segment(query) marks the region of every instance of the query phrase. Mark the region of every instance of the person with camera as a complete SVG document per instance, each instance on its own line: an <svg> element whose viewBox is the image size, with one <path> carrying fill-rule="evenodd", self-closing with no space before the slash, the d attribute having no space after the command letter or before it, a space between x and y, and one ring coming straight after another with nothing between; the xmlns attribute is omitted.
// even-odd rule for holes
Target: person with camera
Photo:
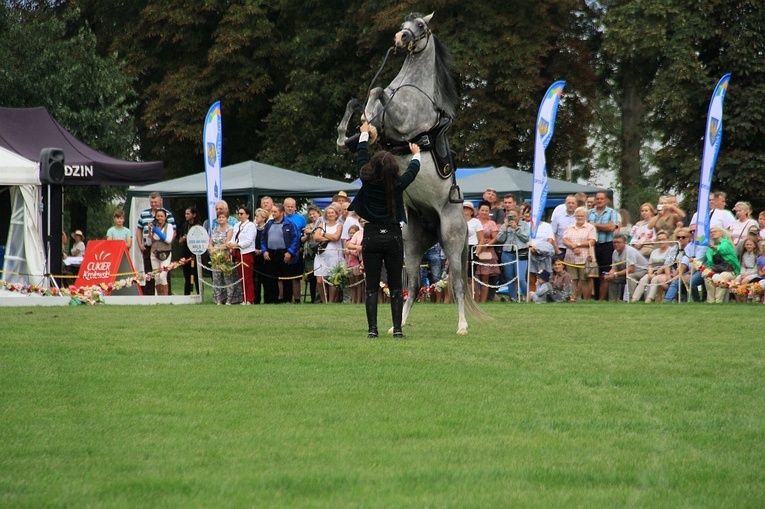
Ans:
<svg viewBox="0 0 765 509"><path fill-rule="evenodd" d="M164 209L158 209L151 228L151 243L150 247L151 255L150 254L151 266L154 272L155 285L156 295L169 295L168 280L168 268L172 261L172 245L175 229L167 222L167 214Z"/></svg>
<svg viewBox="0 0 765 509"><path fill-rule="evenodd" d="M165 212L168 224L175 228L175 220L171 212L162 207L163 203L161 196L158 192L152 192L149 196L149 200L150 208L143 210L137 223L135 239L140 240L137 244L142 254L143 268L144 272L149 272L152 266L151 255L151 230L157 211L161 209ZM147 279L143 291L143 295L155 295L155 284L153 279Z"/></svg>
<svg viewBox="0 0 765 509"><path fill-rule="evenodd" d="M526 275L528 260L528 243L530 236L530 225L521 219L519 208L515 207L506 211L506 215L503 223L498 232L495 243L503 245L501 261L506 280L509 284L508 291L511 300L519 302L518 287L522 296L526 295ZM518 276L519 284L514 281Z"/></svg>
<svg viewBox="0 0 765 509"><path fill-rule="evenodd" d="M666 231L669 239L673 235L678 223L682 223L685 217L685 213L676 206L672 204L667 196L661 196L657 208L657 214L649 220L647 227L657 232L660 230Z"/></svg>

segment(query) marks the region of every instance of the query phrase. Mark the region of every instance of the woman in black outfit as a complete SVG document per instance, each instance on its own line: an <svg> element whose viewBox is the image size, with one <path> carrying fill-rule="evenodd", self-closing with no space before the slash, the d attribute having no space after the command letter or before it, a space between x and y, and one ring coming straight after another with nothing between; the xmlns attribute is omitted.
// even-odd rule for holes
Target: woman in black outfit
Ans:
<svg viewBox="0 0 765 509"><path fill-rule="evenodd" d="M376 153L370 160L368 150L370 135L373 142L376 137L376 129L365 122L360 129L361 133L358 148L358 159L357 163L362 186L349 208L366 220L362 243L362 252L367 281L365 299L369 338L378 338L377 317L377 298L382 264L385 263L390 293L394 338L403 338L401 327L403 306L402 269L403 265L403 242L400 222L406 222L403 199L403 190L413 182L420 169L420 148L415 144L408 144L413 156L404 175L398 176L399 167L396 158L388 152L382 151Z"/></svg>
<svg viewBox="0 0 765 509"><path fill-rule="evenodd" d="M196 288L196 294L199 295L199 284L197 276L196 256L189 250L186 239L189 231L193 226L202 225L197 210L195 206L190 206L185 211L185 222L181 229L181 235L179 238L179 244L181 248L182 258L191 258L191 261L183 265L184 285L184 295L191 295L192 291Z"/></svg>

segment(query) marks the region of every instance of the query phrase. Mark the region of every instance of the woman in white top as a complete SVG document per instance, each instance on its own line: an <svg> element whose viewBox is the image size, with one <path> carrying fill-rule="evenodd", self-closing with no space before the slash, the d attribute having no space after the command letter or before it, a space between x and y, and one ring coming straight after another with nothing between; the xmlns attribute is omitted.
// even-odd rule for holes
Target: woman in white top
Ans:
<svg viewBox="0 0 765 509"><path fill-rule="evenodd" d="M337 265L344 261L343 248L341 238L343 227L338 221L341 213L335 205L331 204L324 210L324 221L314 230L313 240L322 243L327 243L325 247L319 248L314 261L314 273L316 277L320 295L324 303L334 302L337 296L343 292L336 292L335 286L325 284L326 277L331 275Z"/></svg>
<svg viewBox="0 0 765 509"><path fill-rule="evenodd" d="M171 247L174 236L175 230L173 226L167 222L167 218L166 211L160 207L156 212L154 225L151 230L151 263L153 271L155 271L155 285L156 295L168 295L169 293L167 278L168 273L166 269L172 263L172 251Z"/></svg>
<svg viewBox="0 0 765 509"><path fill-rule="evenodd" d="M241 285L234 285L229 298L229 303L248 305L254 303L255 296L253 278L253 270L255 258L257 227L252 221L252 209L241 205L238 209L238 218L240 222L235 225L231 239L226 245L231 251L232 258L238 265L237 273L241 280Z"/></svg>
<svg viewBox="0 0 765 509"><path fill-rule="evenodd" d="M469 258L467 272L468 283L475 295L477 290L476 283L474 279L474 262L477 261L477 246L484 244L483 224L475 217L476 213L474 205L468 201L463 202L463 213L467 223L469 251Z"/></svg>
<svg viewBox="0 0 765 509"><path fill-rule="evenodd" d="M736 202L733 212L735 215L736 219L729 228L731 233L731 241L739 253L743 246L743 242L746 238L750 227L755 226L759 227L758 222L751 217L751 205L747 202Z"/></svg>
<svg viewBox="0 0 765 509"><path fill-rule="evenodd" d="M640 212L641 220L635 223L630 234L631 237L630 244L641 252L642 256L649 257L654 248L652 242L655 237L655 232L653 228L649 227L649 223L656 213L652 204L648 203L643 203L640 208Z"/></svg>
<svg viewBox="0 0 765 509"><path fill-rule="evenodd" d="M654 301L660 286L664 291L668 287L666 283L671 279L671 268L674 263L677 250L672 248L673 244L668 241L668 235L666 231L661 230L657 232L655 241L658 247L653 250L649 258L648 272L641 278L633 293L632 302L637 302L642 296L647 286L651 283L645 302L649 303Z"/></svg>

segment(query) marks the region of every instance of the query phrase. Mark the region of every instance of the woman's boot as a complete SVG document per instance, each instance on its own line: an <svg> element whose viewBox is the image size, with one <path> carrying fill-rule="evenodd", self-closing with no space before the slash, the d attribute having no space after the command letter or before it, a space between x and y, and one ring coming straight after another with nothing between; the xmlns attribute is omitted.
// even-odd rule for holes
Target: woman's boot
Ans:
<svg viewBox="0 0 765 509"><path fill-rule="evenodd" d="M391 292L391 309L393 325L393 338L403 338L402 328L403 298L403 290L396 290Z"/></svg>
<svg viewBox="0 0 765 509"><path fill-rule="evenodd" d="M378 338L377 317L377 292L372 293L367 293L365 302L366 308L366 314L368 322L368 338Z"/></svg>

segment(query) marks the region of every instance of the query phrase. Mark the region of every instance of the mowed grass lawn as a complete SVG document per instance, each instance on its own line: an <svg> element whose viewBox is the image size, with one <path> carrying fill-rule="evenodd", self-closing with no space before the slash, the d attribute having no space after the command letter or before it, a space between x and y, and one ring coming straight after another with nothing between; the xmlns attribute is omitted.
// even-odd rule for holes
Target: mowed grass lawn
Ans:
<svg viewBox="0 0 765 509"><path fill-rule="evenodd" d="M457 337L455 306L416 304L404 340L366 340L363 305L212 306L111 306L55 308L0 308L0 507L708 507L762 507L765 503L765 305L644 305L592 303L545 305L491 303L483 306L493 321L472 320L468 337ZM387 307L379 315L389 324Z"/></svg>

